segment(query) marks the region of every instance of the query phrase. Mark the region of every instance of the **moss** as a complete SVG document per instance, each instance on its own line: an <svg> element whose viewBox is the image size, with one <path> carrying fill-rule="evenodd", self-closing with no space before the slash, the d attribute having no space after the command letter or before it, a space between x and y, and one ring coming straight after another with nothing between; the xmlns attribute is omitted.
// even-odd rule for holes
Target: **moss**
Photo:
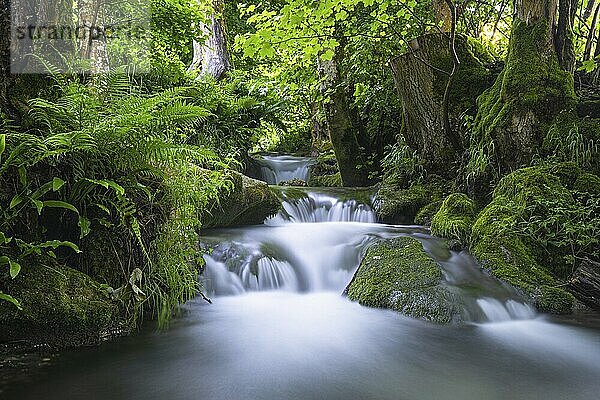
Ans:
<svg viewBox="0 0 600 400"><path fill-rule="evenodd" d="M542 286L537 297L536 305L540 311L553 314L570 314L572 311L575 299L573 295L559 288L546 286Z"/></svg>
<svg viewBox="0 0 600 400"><path fill-rule="evenodd" d="M339 172L329 175L313 175L312 172L308 182L308 186L313 187L342 187L342 183L341 176Z"/></svg>
<svg viewBox="0 0 600 400"><path fill-rule="evenodd" d="M435 215L432 220L431 227L432 234L436 236L452 239L456 239L462 244L467 244L471 234L471 228L474 222L476 214L475 205L473 201L465 195L460 193L455 193L447 197L444 201L440 209Z"/></svg>
<svg viewBox="0 0 600 400"><path fill-rule="evenodd" d="M384 181L377 193L375 201L375 209L379 217L383 222L390 223L401 223L410 224L415 223L415 218L418 212L428 205L434 202L443 200L445 193L448 189L449 184L441 179L431 178L429 182L423 183L416 183L406 189L401 189L394 185L390 185Z"/></svg>
<svg viewBox="0 0 600 400"><path fill-rule="evenodd" d="M572 75L562 70L553 51L548 49L547 42L549 22L542 19L533 24L515 19L513 27L506 66L492 87L478 98L478 112L475 123L475 130L480 136L481 143L493 151L491 155L501 171L512 169L529 163L542 142L546 131L562 111L573 112L576 101Z"/></svg>
<svg viewBox="0 0 600 400"><path fill-rule="evenodd" d="M568 189L578 190L581 185L592 187L598 180L596 176L582 172L580 168L572 163L558 163L520 169L506 176L500 181L495 190L493 200L479 215L472 229L471 240L472 246L471 251L493 275L520 289L532 298L540 311L556 313L569 313L573 305L573 296L561 288L565 280L569 278L572 265L566 261L576 243L577 232L570 229L586 229L585 224L571 221L572 215L579 215L582 206ZM568 239L559 237L555 226L570 230ZM582 230L581 234L588 234Z"/></svg>
<svg viewBox="0 0 600 400"><path fill-rule="evenodd" d="M451 114L457 117L466 111L474 111L476 104L476 99L480 95L493 84L493 77L491 73L483 64L491 60L491 56L478 41L472 39L462 35L457 35L456 40L456 47L458 56L461 61L460 67L457 71L450 88L449 100L450 104ZM452 71L453 61L451 55L445 55L432 63L441 70ZM438 73L434 82L435 92L444 94L448 80L447 75Z"/></svg>
<svg viewBox="0 0 600 400"><path fill-rule="evenodd" d="M292 179L285 181L279 183L280 186L288 186L305 187L307 186L307 182L303 180L298 178L293 178L295 179Z"/></svg>
<svg viewBox="0 0 600 400"><path fill-rule="evenodd" d="M414 222L418 225L428 226L431 225L431 222L436 213L438 212L444 202L440 200L441 201L436 201L432 202L425 206L421 208L415 217Z"/></svg>
<svg viewBox="0 0 600 400"><path fill-rule="evenodd" d="M53 347L68 347L88 344L95 344L112 335L128 329L127 324L121 319L119 306L109 299L107 292L101 285L86 275L71 268L54 263L45 265L38 263L31 263L23 266L21 274L13 280L5 276L0 277L0 282L5 289L21 302L23 310L19 311L7 302L0 302L0 322L3 328L0 332L0 341L26 340L31 342L47 344Z"/></svg>
<svg viewBox="0 0 600 400"><path fill-rule="evenodd" d="M369 249L347 290L348 298L366 306L380 308L388 308L414 318L418 318L439 323L447 323L461 319L460 311L455 298L442 284L442 272L437 263L426 254L421 245L415 238L402 237L378 242Z"/></svg>
<svg viewBox="0 0 600 400"><path fill-rule="evenodd" d="M209 210L205 210L204 214L201 219L203 227L220 227L259 224L263 222L265 218L276 213L279 210L280 202L274 190L269 187L266 183L248 177L236 172L230 171L228 178L232 180L233 184L233 188L229 191L223 194L219 203L215 203Z"/></svg>

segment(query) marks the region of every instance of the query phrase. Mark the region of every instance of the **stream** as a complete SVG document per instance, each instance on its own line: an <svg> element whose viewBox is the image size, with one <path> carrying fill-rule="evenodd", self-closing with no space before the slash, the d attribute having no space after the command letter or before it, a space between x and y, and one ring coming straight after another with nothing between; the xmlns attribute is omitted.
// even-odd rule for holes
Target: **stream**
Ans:
<svg viewBox="0 0 600 400"><path fill-rule="evenodd" d="M284 211L258 226L205 231L201 245L206 263L203 284L213 304L198 299L183 306L183 313L164 334L148 328L138 335L95 348L64 353L42 378L7 392L8 399L274 399L458 399L463 400L528 399L594 399L600 392L600 330L565 324L536 313L515 291L485 274L467 253L448 250L443 240L431 237L423 227L380 225L369 205L353 198L353 191L340 189L280 188ZM342 296L369 244L378 239L400 236L416 237L444 271L444 283L459 296L467 323L443 327L406 317L392 311L362 307ZM311 158L269 157L265 180L274 182L308 175Z"/></svg>

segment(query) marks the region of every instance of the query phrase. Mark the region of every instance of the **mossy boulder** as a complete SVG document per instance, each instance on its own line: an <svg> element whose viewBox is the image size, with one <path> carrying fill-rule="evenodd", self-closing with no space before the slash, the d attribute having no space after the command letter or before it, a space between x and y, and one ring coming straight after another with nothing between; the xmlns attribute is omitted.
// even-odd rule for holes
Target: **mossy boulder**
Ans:
<svg viewBox="0 0 600 400"><path fill-rule="evenodd" d="M442 324L461 320L461 309L456 298L442 283L442 271L436 262L426 254L420 242L413 238L407 237L401 237L393 239L383 240L376 243L369 248L352 281L346 289L348 298L365 306L392 309L410 317L417 318Z"/></svg>
<svg viewBox="0 0 600 400"><path fill-rule="evenodd" d="M583 172L573 163L559 163L526 168L515 171L502 179L495 189L492 202L479 214L472 228L471 250L485 268L495 276L518 288L531 297L540 311L561 314L571 313L574 297L564 289L574 268L573 250L577 250L579 257L592 256L598 220L592 216L597 212L597 201L589 201L576 193L581 185L589 185L592 192L597 177Z"/></svg>
<svg viewBox="0 0 600 400"><path fill-rule="evenodd" d="M23 341L33 344L43 344L58 348L96 344L111 337L125 333L131 328L121 317L122 313L117 302L110 300L107 289L83 273L62 265L48 262L42 263L35 262L22 265L21 273L13 280L5 273L0 276L0 287L19 301L23 309L19 310L12 304L0 301L0 342Z"/></svg>
<svg viewBox="0 0 600 400"><path fill-rule="evenodd" d="M434 177L427 182L423 183L416 183L407 188L403 188L395 183L384 180L376 195L374 205L377 213L380 220L386 223L392 223L413 224L418 213L425 207L432 203L438 202L443 200L447 191L449 190L449 186L446 181Z"/></svg>
<svg viewBox="0 0 600 400"><path fill-rule="evenodd" d="M433 235L450 239L458 240L459 243L465 245L468 243L471 233L471 228L475 220L476 214L475 204L469 197L461 193L455 193L447 197L443 202L440 208L431 221L431 231Z"/></svg>
<svg viewBox="0 0 600 400"><path fill-rule="evenodd" d="M232 187L228 192L221 194L219 204L215 203L210 209L206 210L201 218L202 226L206 228L249 225L262 223L266 218L276 213L279 209L281 204L275 192L265 183L236 172L230 171L228 177L233 183Z"/></svg>
<svg viewBox="0 0 600 400"><path fill-rule="evenodd" d="M430 226L434 216L435 216L441 207L444 201L440 200L432 202L425 206L421 208L415 217L414 221L416 225Z"/></svg>

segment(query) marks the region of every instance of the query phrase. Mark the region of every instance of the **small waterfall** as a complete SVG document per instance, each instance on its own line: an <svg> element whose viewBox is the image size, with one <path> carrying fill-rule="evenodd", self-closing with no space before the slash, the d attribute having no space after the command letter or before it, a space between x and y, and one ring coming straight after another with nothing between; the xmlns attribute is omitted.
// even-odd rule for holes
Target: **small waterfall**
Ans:
<svg viewBox="0 0 600 400"><path fill-rule="evenodd" d="M488 322L499 322L513 320L518 320L531 319L535 317L535 312L532 307L522 302L512 299L503 302L497 299L487 297L478 299L477 303L485 315Z"/></svg>
<svg viewBox="0 0 600 400"><path fill-rule="evenodd" d="M293 179L300 179L306 182L309 180L310 174L310 166L314 164L315 160L309 157L279 156L262 156L262 158L256 160L260 167L261 179L269 184L278 184L278 183Z"/></svg>
<svg viewBox="0 0 600 400"><path fill-rule="evenodd" d="M277 215L266 220L264 225L246 228L221 231L214 239L211 255L205 255L206 269L204 276L204 286L210 295L233 295L253 291L269 291L274 290L294 292L336 291L340 293L351 279L368 245L375 239L410 235L421 242L425 250L441 267L443 274L443 283L455 296L456 304L461 310L462 320L476 322L493 322L530 319L536 316L533 308L526 304L515 290L482 272L476 260L466 252L449 251L444 241L427 235L420 228L375 224L375 214L369 205L365 204L370 198L367 192L353 191L347 189L279 188L283 210ZM352 197L364 198L361 203Z"/></svg>
<svg viewBox="0 0 600 400"><path fill-rule="evenodd" d="M283 211L277 215L266 220L264 224L271 225L280 225L286 223L305 223L328 222L351 222L372 223L376 223L376 215L369 205L361 203L355 200L344 200L325 194L312 191L306 191L301 198L289 198L283 191L283 202L282 200Z"/></svg>

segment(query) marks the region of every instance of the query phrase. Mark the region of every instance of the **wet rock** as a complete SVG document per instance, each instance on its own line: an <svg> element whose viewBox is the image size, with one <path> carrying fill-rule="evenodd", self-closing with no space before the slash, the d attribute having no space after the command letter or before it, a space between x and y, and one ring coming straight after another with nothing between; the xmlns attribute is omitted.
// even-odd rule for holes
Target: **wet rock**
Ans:
<svg viewBox="0 0 600 400"><path fill-rule="evenodd" d="M442 271L438 264L425 252L420 242L413 238L405 237L397 238L379 241L368 250L353 279L345 291L349 299L357 301L362 305L371 307L392 309L407 316L437 323L445 324L462 320L462 310L458 299L442 283Z"/></svg>
<svg viewBox="0 0 600 400"><path fill-rule="evenodd" d="M206 228L250 225L262 223L266 218L277 213L281 205L277 196L274 192L266 183L246 176L236 172L230 171L228 178L232 180L233 186L229 192L223 194L220 198L220 202L204 212L201 220L202 226Z"/></svg>

